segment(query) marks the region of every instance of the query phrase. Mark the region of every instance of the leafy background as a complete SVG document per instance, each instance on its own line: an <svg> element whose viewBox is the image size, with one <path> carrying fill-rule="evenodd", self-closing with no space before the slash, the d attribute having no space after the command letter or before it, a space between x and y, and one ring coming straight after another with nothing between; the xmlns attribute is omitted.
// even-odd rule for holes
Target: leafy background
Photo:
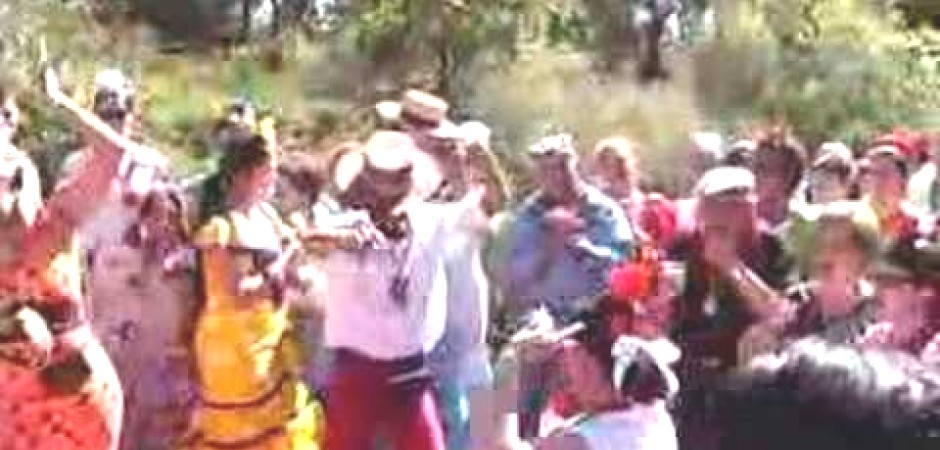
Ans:
<svg viewBox="0 0 940 450"><path fill-rule="evenodd" d="M81 99L95 71L106 66L123 67L139 81L143 111L140 135L172 155L182 173L197 173L212 165L211 153L206 147L206 129L231 96L248 96L278 117L286 147L319 153L344 139L361 137L372 128L370 109L375 100L397 96L404 87L422 87L442 94L454 103L457 118L479 118L495 126L498 152L518 183L525 183L522 149L548 127L565 127L577 133L584 149L606 134L624 133L641 144L641 157L653 183L667 188L673 183L690 131L710 129L738 136L763 123L784 121L811 144L837 138L858 145L876 133L900 126L923 130L940 130L940 2L932 0L688 0L682 18L684 36L664 52L669 79L646 81L636 77L638 34L632 25L635 2L614 0L355 0L335 4L328 14L314 14L314 4L324 10L325 2L281 0L276 11L267 0L5 0L0 6L0 73L5 83L20 86L27 114L21 145L33 153L50 177L66 151L78 145L76 136L37 92L41 42L45 42L51 56L61 58L65 81Z"/></svg>

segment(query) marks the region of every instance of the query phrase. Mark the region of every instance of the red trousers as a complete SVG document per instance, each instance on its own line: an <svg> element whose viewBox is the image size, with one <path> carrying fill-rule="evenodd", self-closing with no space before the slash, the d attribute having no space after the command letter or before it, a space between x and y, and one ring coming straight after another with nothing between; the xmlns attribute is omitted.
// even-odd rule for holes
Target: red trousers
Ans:
<svg viewBox="0 0 940 450"><path fill-rule="evenodd" d="M402 373L405 360L387 361L374 360L353 352L341 350L336 355L325 391L326 439L325 448L331 450L370 450L377 438L388 439L396 450L445 450L443 431L429 382L393 383L389 380Z"/></svg>

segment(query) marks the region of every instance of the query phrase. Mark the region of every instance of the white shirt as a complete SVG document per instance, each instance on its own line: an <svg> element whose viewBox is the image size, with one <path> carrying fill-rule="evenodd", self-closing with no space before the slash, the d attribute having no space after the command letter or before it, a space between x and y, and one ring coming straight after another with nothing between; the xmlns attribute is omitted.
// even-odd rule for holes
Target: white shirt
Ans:
<svg viewBox="0 0 940 450"><path fill-rule="evenodd" d="M327 279L327 298L325 310L325 342L327 347L351 349L373 358L385 360L401 358L430 351L443 335L447 313L447 279L443 263L448 240L457 224L462 222L469 209L467 200L456 204L446 205L419 203L411 205L407 210L412 229L410 259L406 255L407 242L397 244L397 248L385 248L333 252L324 259L323 269ZM410 265L407 301L403 306L396 303L390 295L390 287L394 278L400 273L403 264Z"/></svg>
<svg viewBox="0 0 940 450"><path fill-rule="evenodd" d="M675 427L671 417L666 409L664 402L657 401L650 405L633 405L629 409L601 414L591 418L575 426L574 432L586 441L590 450L677 450L678 446Z"/></svg>

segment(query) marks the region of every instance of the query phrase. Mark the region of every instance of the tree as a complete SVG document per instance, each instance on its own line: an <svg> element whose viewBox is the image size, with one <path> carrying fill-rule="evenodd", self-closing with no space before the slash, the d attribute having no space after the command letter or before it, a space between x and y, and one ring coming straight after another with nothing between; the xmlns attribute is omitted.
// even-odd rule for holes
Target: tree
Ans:
<svg viewBox="0 0 940 450"><path fill-rule="evenodd" d="M915 124L925 115L940 110L940 78L936 77L937 63L920 54L924 46L914 43L930 38L918 30L910 30L893 9L865 0L748 0L738 3L736 15L722 17L722 37L712 45L698 51L697 67L699 104L712 114L722 117L727 124L744 121L784 120L811 141L839 138L854 142L864 141L872 134L902 124Z"/></svg>
<svg viewBox="0 0 940 450"><path fill-rule="evenodd" d="M483 58L489 58L494 61L510 60L518 55L518 46L524 29L526 12L541 1L535 0L373 0L362 2L353 7L347 29L357 51L373 62L373 70L395 80L412 80L411 84L422 85L451 98L457 98L459 77L467 67Z"/></svg>

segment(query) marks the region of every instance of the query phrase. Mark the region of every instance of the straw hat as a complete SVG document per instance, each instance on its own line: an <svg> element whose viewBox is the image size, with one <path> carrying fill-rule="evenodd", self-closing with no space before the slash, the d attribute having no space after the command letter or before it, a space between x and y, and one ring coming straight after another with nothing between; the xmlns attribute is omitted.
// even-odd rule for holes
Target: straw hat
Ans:
<svg viewBox="0 0 940 450"><path fill-rule="evenodd" d="M342 155L335 163L332 174L335 185L340 192L347 191L357 178L366 173L365 168L375 171L390 173L397 172L407 172L411 174L414 192L426 192L441 184L441 176L434 161L427 155L419 150L413 139L404 133L391 131L380 131L373 134L363 147L352 150Z"/></svg>
<svg viewBox="0 0 940 450"><path fill-rule="evenodd" d="M415 90L408 90L402 97L400 101L384 101L375 105L375 110L381 120L390 123L398 123L412 126L424 130L432 136L444 139L455 139L461 137L459 128L447 118L450 105L443 99L423 91Z"/></svg>
<svg viewBox="0 0 940 450"><path fill-rule="evenodd" d="M478 145L486 149L490 149L492 131L488 126L481 122L477 121L470 121L464 122L459 126L462 141L467 145Z"/></svg>

